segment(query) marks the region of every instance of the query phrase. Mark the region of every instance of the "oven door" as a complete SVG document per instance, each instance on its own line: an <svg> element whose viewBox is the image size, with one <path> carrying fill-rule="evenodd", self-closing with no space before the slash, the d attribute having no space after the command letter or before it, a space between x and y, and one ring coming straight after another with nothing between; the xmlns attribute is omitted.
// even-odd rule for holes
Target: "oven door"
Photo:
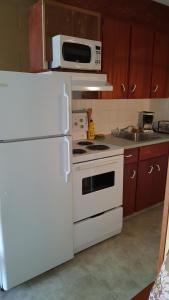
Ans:
<svg viewBox="0 0 169 300"><path fill-rule="evenodd" d="M80 163L73 166L73 200L74 222L93 216L102 212L122 205L123 178L123 156L114 156L116 157L105 158L87 162Z"/></svg>

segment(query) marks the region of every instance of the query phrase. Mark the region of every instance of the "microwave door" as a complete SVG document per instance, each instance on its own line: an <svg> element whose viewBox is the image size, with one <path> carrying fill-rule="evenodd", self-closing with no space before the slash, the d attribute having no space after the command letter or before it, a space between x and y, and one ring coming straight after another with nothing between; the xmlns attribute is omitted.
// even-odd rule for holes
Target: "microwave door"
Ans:
<svg viewBox="0 0 169 300"><path fill-rule="evenodd" d="M62 50L63 58L64 61L83 63L85 64L88 63L88 65L91 61L91 48L88 46L80 44L67 42L64 42L62 46Z"/></svg>

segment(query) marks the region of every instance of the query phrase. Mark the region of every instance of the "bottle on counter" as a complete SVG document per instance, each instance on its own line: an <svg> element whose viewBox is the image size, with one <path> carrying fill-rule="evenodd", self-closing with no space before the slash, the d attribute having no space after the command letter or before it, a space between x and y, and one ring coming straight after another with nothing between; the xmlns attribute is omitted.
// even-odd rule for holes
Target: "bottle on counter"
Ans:
<svg viewBox="0 0 169 300"><path fill-rule="evenodd" d="M88 126L88 139L90 140L94 140L95 136L94 131L94 123L92 119L90 119Z"/></svg>

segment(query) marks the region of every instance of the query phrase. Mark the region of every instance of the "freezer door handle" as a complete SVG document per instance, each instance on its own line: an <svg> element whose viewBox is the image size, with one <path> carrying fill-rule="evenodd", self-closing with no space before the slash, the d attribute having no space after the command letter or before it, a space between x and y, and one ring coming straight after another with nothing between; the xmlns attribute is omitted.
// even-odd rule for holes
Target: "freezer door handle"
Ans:
<svg viewBox="0 0 169 300"><path fill-rule="evenodd" d="M65 106L66 106L66 118L65 127L64 134L68 134L70 129L70 102L69 95L67 91L67 86L65 82L63 87L64 89L64 90L63 94Z"/></svg>
<svg viewBox="0 0 169 300"><path fill-rule="evenodd" d="M70 142L68 138L66 137L65 136L66 148L66 160L67 164L66 162L65 178L65 182L68 183L69 181L69 176L71 172L71 168L70 155Z"/></svg>

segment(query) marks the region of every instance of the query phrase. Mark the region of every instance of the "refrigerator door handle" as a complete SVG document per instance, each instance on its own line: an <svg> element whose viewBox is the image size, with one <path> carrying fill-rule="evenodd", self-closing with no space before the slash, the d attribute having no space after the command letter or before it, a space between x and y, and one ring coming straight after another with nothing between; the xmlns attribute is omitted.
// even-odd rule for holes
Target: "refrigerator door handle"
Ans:
<svg viewBox="0 0 169 300"><path fill-rule="evenodd" d="M71 172L71 167L70 158L71 160L70 155L70 142L68 138L66 137L65 136L66 148L66 161L67 161L65 173L65 182L68 183L69 181L69 176Z"/></svg>
<svg viewBox="0 0 169 300"><path fill-rule="evenodd" d="M67 91L67 86L65 82L64 85L64 90L63 94L66 106L66 124L64 134L68 134L70 130L70 102L69 95Z"/></svg>

